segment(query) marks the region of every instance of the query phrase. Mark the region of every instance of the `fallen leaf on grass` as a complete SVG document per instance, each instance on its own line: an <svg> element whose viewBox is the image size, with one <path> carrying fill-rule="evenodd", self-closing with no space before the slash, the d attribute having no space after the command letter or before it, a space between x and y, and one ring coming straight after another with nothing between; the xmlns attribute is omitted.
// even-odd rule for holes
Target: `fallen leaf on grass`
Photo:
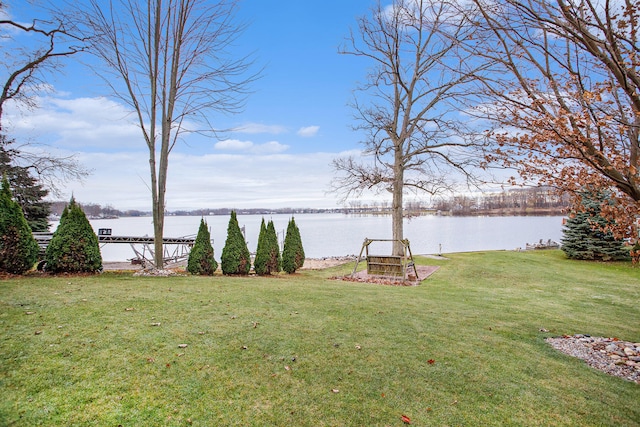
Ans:
<svg viewBox="0 0 640 427"><path fill-rule="evenodd" d="M411 422L410 418L405 415L403 415L402 414L401 419L403 422L403 423L407 424L411 424Z"/></svg>
<svg viewBox="0 0 640 427"><path fill-rule="evenodd" d="M430 359L426 362L431 365L435 364L435 360L434 359Z"/></svg>
<svg viewBox="0 0 640 427"><path fill-rule="evenodd" d="M33 334L38 335L42 334L42 331L40 330L36 331L34 331L36 332Z"/></svg>
<svg viewBox="0 0 640 427"><path fill-rule="evenodd" d="M285 370L290 371L291 369L287 364L284 368Z"/></svg>

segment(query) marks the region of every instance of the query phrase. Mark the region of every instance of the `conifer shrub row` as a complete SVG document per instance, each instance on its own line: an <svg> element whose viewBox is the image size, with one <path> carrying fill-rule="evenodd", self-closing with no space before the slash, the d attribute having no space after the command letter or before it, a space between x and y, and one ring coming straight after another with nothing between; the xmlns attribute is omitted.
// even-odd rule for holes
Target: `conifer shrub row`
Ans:
<svg viewBox="0 0 640 427"><path fill-rule="evenodd" d="M271 219L267 224L263 218L261 223L254 263L254 270L256 274L261 275L277 274L284 269L287 273L293 273L303 265L305 257L299 230L293 218L289 221L283 249L281 254L274 223ZM224 275L248 275L251 267L251 257L243 234L238 224L236 213L232 210L227 232L227 236L221 258L221 268Z"/></svg>
<svg viewBox="0 0 640 427"><path fill-rule="evenodd" d="M30 227L25 218L21 206L12 198L7 178L4 176L2 182L2 187L0 191L0 272L15 274L22 274L31 269L37 260L39 249L38 245L34 238Z"/></svg>

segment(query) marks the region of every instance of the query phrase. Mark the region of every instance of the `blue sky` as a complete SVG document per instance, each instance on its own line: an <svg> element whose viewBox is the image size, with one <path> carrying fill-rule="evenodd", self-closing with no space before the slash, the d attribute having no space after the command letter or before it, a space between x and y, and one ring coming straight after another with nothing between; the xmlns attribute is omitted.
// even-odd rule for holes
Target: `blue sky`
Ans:
<svg viewBox="0 0 640 427"><path fill-rule="evenodd" d="M312 1L290 0L243 0L238 17L249 24L236 46L237 52L254 52L256 67L264 67L262 78L254 83L244 111L238 115L216 118L218 127L240 129L223 136L222 141L191 136L175 148L170 158L167 210L207 207L332 207L340 204L336 196L328 193L333 172L330 165L332 159L358 149L359 135L351 130L353 112L348 106L357 83L365 78L369 63L358 58L338 54L338 48L352 28L356 29L356 18L368 13L375 0L334 0ZM98 78L74 59L66 62L64 73L51 81L53 91L40 97L38 108L32 111L9 108L4 120L6 130L20 141L45 142L50 145L46 149L63 155L74 154L92 173L83 183L71 182L64 185L62 197L67 198L73 193L79 202L111 205L119 209L150 209L148 154L140 132L125 106L113 98ZM30 11L21 1L9 1L9 12L14 19L28 20Z"/></svg>

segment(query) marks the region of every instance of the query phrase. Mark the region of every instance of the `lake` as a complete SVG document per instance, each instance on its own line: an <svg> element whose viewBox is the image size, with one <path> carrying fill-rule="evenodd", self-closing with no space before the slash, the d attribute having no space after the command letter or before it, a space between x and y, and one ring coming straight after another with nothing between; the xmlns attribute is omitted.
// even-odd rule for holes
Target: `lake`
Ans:
<svg viewBox="0 0 640 427"><path fill-rule="evenodd" d="M526 244L550 239L559 242L562 236L562 216L456 217L428 215L405 220L405 238L409 240L413 255L492 250L509 250L524 248ZM299 228L306 256L310 258L318 258L359 254L365 238L378 239L389 239L391 235L391 216L366 216L323 213L319 214L297 214L294 219ZM152 217L125 217L116 219L95 219L90 222L96 233L99 228L111 228L113 236L153 236ZM182 237L196 234L200 223L200 216L166 216L164 237ZM215 257L218 261L225 241L229 216L206 216L206 220L211 231L211 236L214 242ZM244 227L249 250L255 252L262 215L238 215L239 226ZM134 253L128 244L105 244L101 250L104 261L124 261L133 257ZM290 215L278 214L265 217L265 221L273 220L281 245ZM370 253L390 254L390 244L374 242L370 247ZM51 232L57 227L57 222L53 222Z"/></svg>

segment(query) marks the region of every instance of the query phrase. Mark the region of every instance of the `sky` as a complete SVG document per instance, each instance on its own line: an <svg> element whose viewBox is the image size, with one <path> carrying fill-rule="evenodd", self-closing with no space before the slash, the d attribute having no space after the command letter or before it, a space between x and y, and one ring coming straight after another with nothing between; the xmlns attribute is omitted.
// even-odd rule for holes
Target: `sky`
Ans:
<svg viewBox="0 0 640 427"><path fill-rule="evenodd" d="M168 211L205 208L285 208L329 208L343 205L339 196L330 192L333 175L331 160L341 156L359 153L361 136L353 130L353 111L349 105L357 84L365 79L370 64L360 58L338 54L338 49L351 29L357 29L356 18L368 14L376 0L334 0L312 1L290 0L242 0L237 18L249 25L233 47L239 52L252 52L256 68L264 68L260 79L254 82L244 110L240 114L214 117L216 127L236 130L223 134L217 139L191 135L178 142L170 156L166 207ZM64 69L50 81L51 91L39 96L37 108L30 110L8 106L3 122L4 129L18 141L46 145L45 150L63 155L73 154L92 173L82 182L74 181L61 184L61 194L53 198L65 200L73 195L80 203L95 203L120 209L152 210L149 183L148 151L134 117L122 102L113 97L100 78L83 64L87 58L73 57L66 61ZM29 21L32 10L25 1L10 0L8 13L14 20Z"/></svg>

